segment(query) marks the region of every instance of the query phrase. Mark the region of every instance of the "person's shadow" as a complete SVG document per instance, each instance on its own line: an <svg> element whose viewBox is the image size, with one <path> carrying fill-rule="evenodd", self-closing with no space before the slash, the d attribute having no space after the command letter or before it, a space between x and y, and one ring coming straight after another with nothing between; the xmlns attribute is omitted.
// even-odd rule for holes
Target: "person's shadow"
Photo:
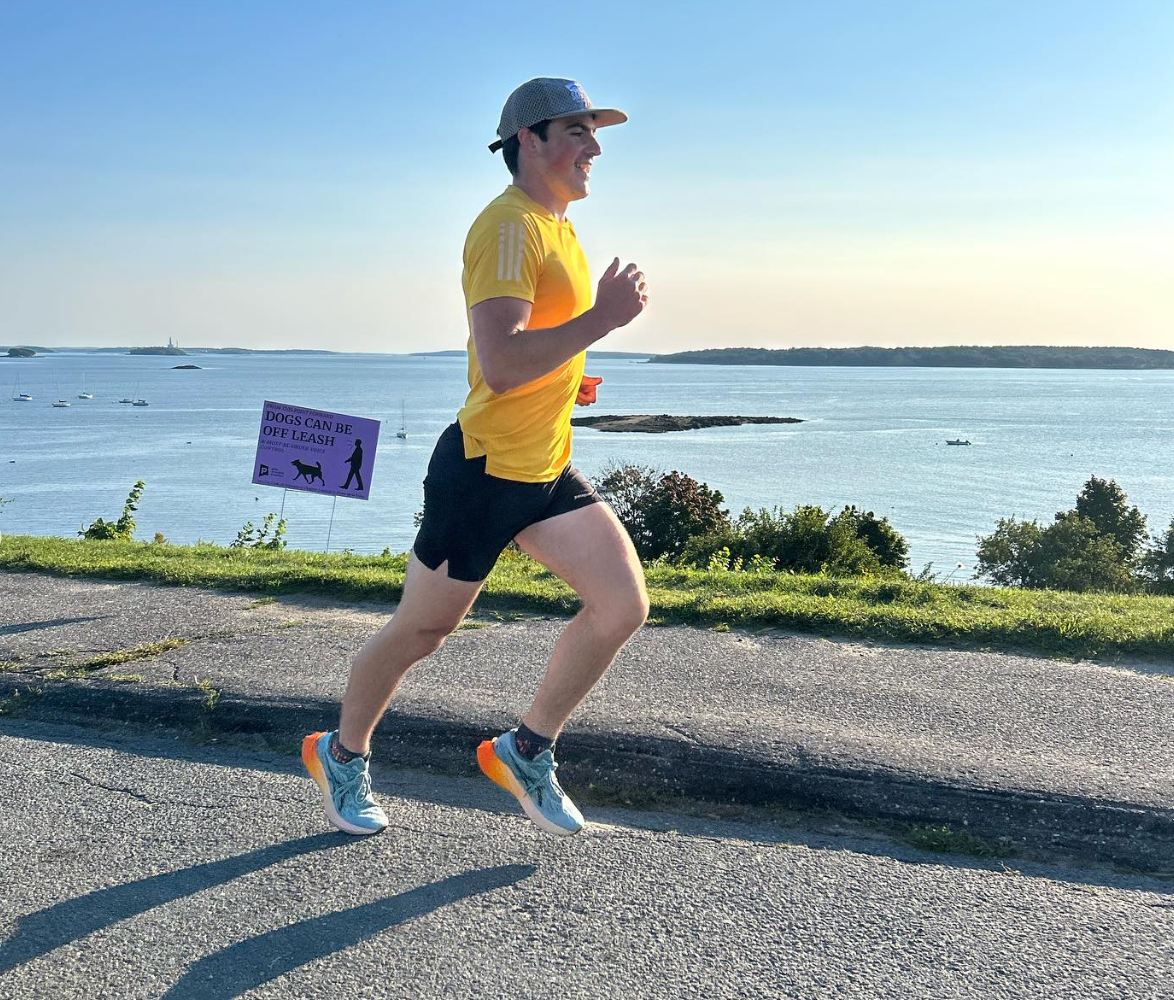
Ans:
<svg viewBox="0 0 1174 1000"><path fill-rule="evenodd" d="M163 1000L227 1000L307 963L353 945L391 927L460 900L516 883L535 873L537 866L516 864L470 871L417 887L391 897L282 927L231 945L194 963L164 996ZM338 833L321 833L239 855L102 889L51 906L20 919L14 934L0 945L0 975L93 932L154 908L295 857L332 847L340 848L356 841L340 839Z"/></svg>

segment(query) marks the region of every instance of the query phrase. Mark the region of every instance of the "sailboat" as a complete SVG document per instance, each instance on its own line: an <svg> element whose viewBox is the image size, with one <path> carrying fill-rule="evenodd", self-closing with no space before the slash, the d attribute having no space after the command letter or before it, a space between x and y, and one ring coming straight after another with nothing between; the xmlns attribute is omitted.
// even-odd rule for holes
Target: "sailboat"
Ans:
<svg viewBox="0 0 1174 1000"><path fill-rule="evenodd" d="M71 406L71 403L64 399L59 399L51 403L52 407L62 408Z"/></svg>
<svg viewBox="0 0 1174 1000"><path fill-rule="evenodd" d="M32 401L33 397L27 393L23 393L19 391L19 374L14 385L12 400L20 402L27 402Z"/></svg>
<svg viewBox="0 0 1174 1000"><path fill-rule="evenodd" d="M401 403L401 427L396 433L396 437L399 439L407 439L406 422L406 409L405 404Z"/></svg>
<svg viewBox="0 0 1174 1000"><path fill-rule="evenodd" d="M78 395L78 399L93 399L95 395L84 388ZM83 372L83 387L87 381Z"/></svg>

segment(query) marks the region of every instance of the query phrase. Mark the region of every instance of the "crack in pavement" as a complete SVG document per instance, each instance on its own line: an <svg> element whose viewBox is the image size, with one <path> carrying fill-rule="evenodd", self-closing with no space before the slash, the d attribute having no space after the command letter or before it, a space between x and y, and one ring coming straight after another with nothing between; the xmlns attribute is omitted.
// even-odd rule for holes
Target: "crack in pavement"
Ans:
<svg viewBox="0 0 1174 1000"><path fill-rule="evenodd" d="M104 784L72 770L69 774L81 781L94 787L120 794L126 794L139 801L149 804L156 804L150 798L129 788L113 786Z"/></svg>

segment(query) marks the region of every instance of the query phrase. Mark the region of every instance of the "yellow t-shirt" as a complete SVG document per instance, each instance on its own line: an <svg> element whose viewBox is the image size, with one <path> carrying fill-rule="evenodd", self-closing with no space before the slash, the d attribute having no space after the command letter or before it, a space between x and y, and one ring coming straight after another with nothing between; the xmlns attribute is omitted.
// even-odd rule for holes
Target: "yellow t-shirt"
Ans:
<svg viewBox="0 0 1174 1000"><path fill-rule="evenodd" d="M584 370L585 352L581 352L550 373L500 395L493 393L485 383L476 356L471 317L471 307L490 298L513 297L533 303L528 329L546 329L558 326L586 311L591 306L591 287L587 262L570 221L561 221L513 184L485 208L472 225L465 244L462 282L469 320L468 357L469 394L457 417L463 430L466 459L486 455L486 472L496 477L525 482L543 482L556 478L571 458L571 414Z"/></svg>

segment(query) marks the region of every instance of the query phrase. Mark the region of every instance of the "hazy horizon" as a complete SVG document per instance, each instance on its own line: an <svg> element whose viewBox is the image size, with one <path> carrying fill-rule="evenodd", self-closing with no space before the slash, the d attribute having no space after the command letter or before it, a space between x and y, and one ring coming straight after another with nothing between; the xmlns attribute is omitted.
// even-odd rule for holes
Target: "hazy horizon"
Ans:
<svg viewBox="0 0 1174 1000"><path fill-rule="evenodd" d="M50 1L0 10L0 75L7 98L0 134L0 340L10 343L151 346L167 340L249 348L407 353L465 346L460 250L472 219L510 180L500 158L487 152L505 96L532 75L576 76L597 104L624 108L630 123L602 130L590 197L569 210L595 275L616 255L642 265L652 286L650 310L596 348L657 353L736 346L773 348L879 346L1163 346L1171 342L1174 142L1174 6L1153 0L937 4L922 0L881 8L864 2L691 4L651 2L623 12L624 29L559 49L520 46L511 20L484 5L310 7L263 0L236 9L114 0L96 7Z"/></svg>

